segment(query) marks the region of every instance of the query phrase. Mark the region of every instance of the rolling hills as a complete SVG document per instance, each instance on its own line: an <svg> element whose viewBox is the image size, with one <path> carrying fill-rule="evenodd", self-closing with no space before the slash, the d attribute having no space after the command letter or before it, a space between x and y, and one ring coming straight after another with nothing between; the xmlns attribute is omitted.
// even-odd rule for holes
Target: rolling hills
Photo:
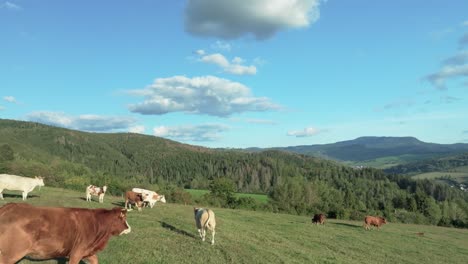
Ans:
<svg viewBox="0 0 468 264"><path fill-rule="evenodd" d="M393 166L426 159L452 155L461 153L468 152L468 144L459 143L455 144L439 144L423 142L413 137L360 137L356 139L329 144L313 145L307 145L273 148L279 150L288 151L301 154L317 156L344 162L350 165L358 165L369 166L379 168L385 168Z"/></svg>

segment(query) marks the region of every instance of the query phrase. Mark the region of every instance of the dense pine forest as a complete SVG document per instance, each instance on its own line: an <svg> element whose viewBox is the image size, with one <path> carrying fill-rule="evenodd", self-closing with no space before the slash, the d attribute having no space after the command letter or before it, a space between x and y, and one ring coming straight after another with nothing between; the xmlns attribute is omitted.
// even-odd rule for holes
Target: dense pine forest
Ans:
<svg viewBox="0 0 468 264"><path fill-rule="evenodd" d="M396 173L388 174L384 171L371 168L354 168L324 159L274 150L251 153L237 150L213 149L188 145L152 136L129 133L89 133L48 126L36 123L0 119L0 173L5 173L28 176L40 175L46 177L46 185L79 190L83 190L88 184L107 185L111 193L117 195L134 186L144 187L167 193L170 202L203 203L232 208L242 208L299 214L325 213L330 217L361 220L367 214L384 215L389 221L461 227L468 227L468 194L444 184L429 180L414 180ZM269 194L268 204L260 204L249 198L233 198L232 192L260 193ZM212 191L200 200L193 201L183 189L208 189Z"/></svg>

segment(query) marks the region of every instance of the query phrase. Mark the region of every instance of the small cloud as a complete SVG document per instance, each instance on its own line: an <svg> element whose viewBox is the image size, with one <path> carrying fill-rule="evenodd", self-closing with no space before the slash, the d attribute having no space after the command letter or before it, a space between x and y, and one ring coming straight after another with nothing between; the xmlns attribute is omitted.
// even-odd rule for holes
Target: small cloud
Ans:
<svg viewBox="0 0 468 264"><path fill-rule="evenodd" d="M252 65L246 66L241 64L245 61L239 57L235 57L229 62L224 55L218 53L213 54L205 55L201 55L200 61L207 63L214 64L222 68L225 72L237 75L255 75L257 71L256 67Z"/></svg>
<svg viewBox="0 0 468 264"><path fill-rule="evenodd" d="M426 78L429 82L433 84L437 89L441 90L445 90L447 89L445 84L447 80L461 77L468 76L468 64L464 64L462 65L447 65L442 68L437 72L429 75Z"/></svg>
<svg viewBox="0 0 468 264"><path fill-rule="evenodd" d="M115 131L128 130L136 121L135 119L128 117L111 117L95 115L87 115L71 116L61 112L37 111L39 112L33 112L27 115L27 120L46 124L56 126L72 129L97 132L110 132Z"/></svg>
<svg viewBox="0 0 468 264"><path fill-rule="evenodd" d="M194 52L197 53L195 54L202 56L206 54L204 50L200 49Z"/></svg>
<svg viewBox="0 0 468 264"><path fill-rule="evenodd" d="M430 32L430 35L433 39L438 40L442 39L446 36L454 32L455 31L451 28L447 28L445 29L439 30Z"/></svg>
<svg viewBox="0 0 468 264"><path fill-rule="evenodd" d="M313 136L318 134L323 131L313 127L308 127L301 130L294 131L290 131L286 134L289 136L302 137L308 137Z"/></svg>
<svg viewBox="0 0 468 264"><path fill-rule="evenodd" d="M451 96L441 96L440 99L441 102L444 103L448 104L462 100L463 99Z"/></svg>
<svg viewBox="0 0 468 264"><path fill-rule="evenodd" d="M193 114L203 114L221 117L228 117L232 114L252 111L257 112L272 111L281 109L281 106L273 103L269 98L253 96L250 88L240 83L212 76L206 76L190 78L183 76L176 76L168 78L160 78L155 80L154 83L143 89L127 91L129 94L144 97L144 101L129 106L129 111L146 115L160 115L175 112L183 112Z"/></svg>
<svg viewBox="0 0 468 264"><path fill-rule="evenodd" d="M140 125L138 126L134 126L129 128L129 132L132 133L144 134L145 130L145 126Z"/></svg>
<svg viewBox="0 0 468 264"><path fill-rule="evenodd" d="M206 124L202 125L193 125L169 127L165 126L156 127L153 129L153 133L155 136L169 138L176 140L185 141L194 141L198 142L215 141L220 139L220 133L224 132L229 130L229 127L219 124Z"/></svg>
<svg viewBox="0 0 468 264"><path fill-rule="evenodd" d="M16 99L14 98L16 97L10 96L4 96L3 99L8 102L11 103L17 103Z"/></svg>
<svg viewBox="0 0 468 264"><path fill-rule="evenodd" d="M468 26L468 20L467 20L463 22L460 24L463 26Z"/></svg>
<svg viewBox="0 0 468 264"><path fill-rule="evenodd" d="M443 61L443 65L450 65L454 66L459 65L463 65L467 63L468 61L468 51L463 51L461 52L460 52L454 56L448 58Z"/></svg>
<svg viewBox="0 0 468 264"><path fill-rule="evenodd" d="M463 132L462 130L462 134L468 134L468 130L464 130Z"/></svg>
<svg viewBox="0 0 468 264"><path fill-rule="evenodd" d="M0 105L0 111L5 110L5 107L4 107Z"/></svg>
<svg viewBox="0 0 468 264"><path fill-rule="evenodd" d="M391 102L390 102L381 107L375 108L374 111L377 112L381 112L385 110L407 108L411 107L415 105L415 103L413 100L407 99L402 99Z"/></svg>
<svg viewBox="0 0 468 264"><path fill-rule="evenodd" d="M211 45L211 48L216 50L220 50L230 52L232 48L230 44L228 42L220 41L219 40L217 41Z"/></svg>
<svg viewBox="0 0 468 264"><path fill-rule="evenodd" d="M459 44L460 48L463 48L468 46L468 33L465 33L462 37L461 39L460 37Z"/></svg>
<svg viewBox="0 0 468 264"><path fill-rule="evenodd" d="M320 0L296 0L292 1L266 0L235 1L229 0L192 0L187 2L185 9L185 30L191 34L204 37L215 37L225 39L235 39L240 37L253 35L257 40L262 40L270 38L280 31L288 29L299 28L305 28L314 23L319 19L320 14L319 10Z"/></svg>
<svg viewBox="0 0 468 264"><path fill-rule="evenodd" d="M255 124L259 124L270 125L274 125L278 124L276 122L272 120L258 119L248 119L246 120L248 123Z"/></svg>
<svg viewBox="0 0 468 264"><path fill-rule="evenodd" d="M2 4L0 4L0 9L4 9L13 10L17 11L22 10L22 7L18 5L8 1L7 1Z"/></svg>

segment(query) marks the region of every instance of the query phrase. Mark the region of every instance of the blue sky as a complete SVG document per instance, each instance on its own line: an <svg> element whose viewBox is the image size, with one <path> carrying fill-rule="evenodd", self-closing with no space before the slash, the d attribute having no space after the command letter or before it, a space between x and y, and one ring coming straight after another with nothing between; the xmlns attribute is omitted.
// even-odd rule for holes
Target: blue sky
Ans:
<svg viewBox="0 0 468 264"><path fill-rule="evenodd" d="M408 0L389 1L359 0L261 0L239 1L218 0L130 1L66 1L0 0L0 118L32 121L91 132L133 132L163 137L185 143L210 147L268 147L332 143L364 136L414 136L423 141L439 143L468 142L468 1Z"/></svg>

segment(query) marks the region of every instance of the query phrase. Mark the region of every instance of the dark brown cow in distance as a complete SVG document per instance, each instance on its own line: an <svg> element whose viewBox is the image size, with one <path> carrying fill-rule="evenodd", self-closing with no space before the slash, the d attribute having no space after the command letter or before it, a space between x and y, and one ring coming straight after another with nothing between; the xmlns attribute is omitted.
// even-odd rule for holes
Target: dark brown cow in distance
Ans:
<svg viewBox="0 0 468 264"><path fill-rule="evenodd" d="M15 263L26 256L33 259L47 259L63 257L69 258L69 264L78 264L80 260L87 259L90 264L98 264L97 253L105 248L111 236L130 233L131 229L126 220L126 210L118 207L110 210L106 209L69 208L59 207L37 207L27 204L9 203L0 208L0 263L5 264Z"/></svg>
<svg viewBox="0 0 468 264"><path fill-rule="evenodd" d="M137 193L132 191L127 191L125 195L125 206L126 210L128 205L129 205L128 209L132 211L131 204L135 204L137 207L138 211L141 211L142 205L143 207L143 202L144 200L141 193Z"/></svg>
<svg viewBox="0 0 468 264"><path fill-rule="evenodd" d="M370 226L376 226L378 230L379 230L382 225L387 223L385 218L381 217L373 216L366 216L364 222L365 220L365 224L364 226L366 230L369 230L370 228Z"/></svg>
<svg viewBox="0 0 468 264"><path fill-rule="evenodd" d="M319 224L324 224L326 218L324 214L315 214L312 219L312 223L314 223L318 225Z"/></svg>

